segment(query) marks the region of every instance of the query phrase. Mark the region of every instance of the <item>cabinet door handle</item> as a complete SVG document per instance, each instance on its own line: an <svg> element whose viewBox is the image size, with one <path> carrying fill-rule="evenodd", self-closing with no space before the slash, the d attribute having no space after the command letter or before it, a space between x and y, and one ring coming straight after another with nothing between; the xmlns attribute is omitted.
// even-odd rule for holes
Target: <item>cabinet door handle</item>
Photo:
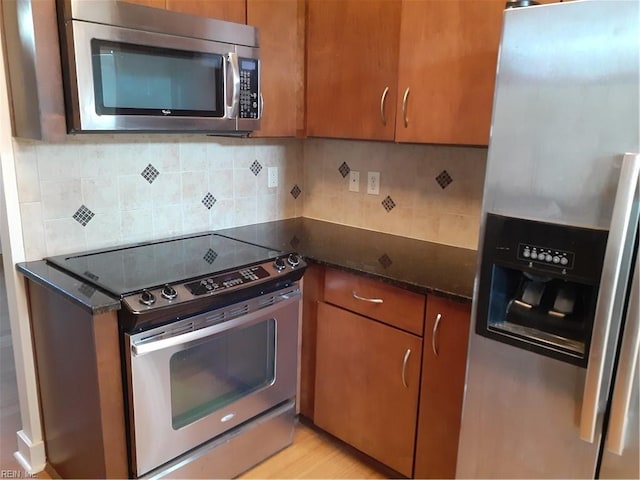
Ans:
<svg viewBox="0 0 640 480"><path fill-rule="evenodd" d="M366 302L378 304L382 304L383 303L383 299L379 298L368 298L359 296L355 291L352 291L352 297L358 300L364 301Z"/></svg>
<svg viewBox="0 0 640 480"><path fill-rule="evenodd" d="M389 87L387 86L384 90L381 97L380 106L380 112L382 124L385 126L387 124L385 112L385 105L387 96L389 91Z"/></svg>
<svg viewBox="0 0 640 480"><path fill-rule="evenodd" d="M406 375L405 377L406 370L406 366L411 353L411 349L407 349L404 355L402 366L402 373L401 378L402 376L402 382L405 388L408 388L408 385L406 381Z"/></svg>
<svg viewBox="0 0 640 480"><path fill-rule="evenodd" d="M410 87L407 87L404 93L403 98L402 106L403 118L404 127L406 128L408 127L407 108L408 99L410 91Z"/></svg>
<svg viewBox="0 0 640 480"><path fill-rule="evenodd" d="M433 352L436 357L439 355L436 343L436 340L439 326L442 316L439 312L436 317L436 319L432 333L432 348Z"/></svg>

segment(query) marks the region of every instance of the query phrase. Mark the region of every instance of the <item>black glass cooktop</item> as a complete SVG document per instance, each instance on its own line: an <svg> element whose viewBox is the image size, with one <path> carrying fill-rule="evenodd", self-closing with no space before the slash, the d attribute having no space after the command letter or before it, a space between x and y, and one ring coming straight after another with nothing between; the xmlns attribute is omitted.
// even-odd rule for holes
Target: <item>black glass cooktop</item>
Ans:
<svg viewBox="0 0 640 480"><path fill-rule="evenodd" d="M281 253L276 251L211 233L166 240L119 248L100 250L84 253L57 256L46 258L47 261L111 293L119 296L168 284L174 284L198 277L222 272L266 261Z"/></svg>

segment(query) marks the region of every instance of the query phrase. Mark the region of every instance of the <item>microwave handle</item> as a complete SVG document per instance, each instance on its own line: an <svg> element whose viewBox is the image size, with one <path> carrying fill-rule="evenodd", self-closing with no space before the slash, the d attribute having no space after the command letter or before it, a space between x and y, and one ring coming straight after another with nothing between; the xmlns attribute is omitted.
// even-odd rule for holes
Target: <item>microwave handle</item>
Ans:
<svg viewBox="0 0 640 480"><path fill-rule="evenodd" d="M240 89L240 77L238 57L237 53L233 52L229 52L227 56L226 60L231 69L232 77L232 97L231 104L226 104L225 118L238 118L238 112Z"/></svg>

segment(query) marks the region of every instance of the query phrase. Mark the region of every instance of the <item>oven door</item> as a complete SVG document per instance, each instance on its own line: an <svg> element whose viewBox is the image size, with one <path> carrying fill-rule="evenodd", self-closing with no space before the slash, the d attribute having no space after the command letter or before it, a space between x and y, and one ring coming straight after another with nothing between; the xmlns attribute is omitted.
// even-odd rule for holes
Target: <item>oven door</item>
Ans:
<svg viewBox="0 0 640 480"><path fill-rule="evenodd" d="M133 335L125 334L129 387L129 406L133 472L137 477L216 436L265 412L296 394L298 326L300 293L297 287L212 311Z"/></svg>

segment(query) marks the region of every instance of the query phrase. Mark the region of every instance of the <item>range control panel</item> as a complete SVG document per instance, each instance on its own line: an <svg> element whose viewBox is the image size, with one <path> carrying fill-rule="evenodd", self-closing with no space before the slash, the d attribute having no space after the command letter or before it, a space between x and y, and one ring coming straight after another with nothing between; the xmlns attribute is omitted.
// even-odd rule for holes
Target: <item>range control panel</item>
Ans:
<svg viewBox="0 0 640 480"><path fill-rule="evenodd" d="M518 259L524 261L541 263L550 266L554 266L565 269L572 269L574 264L574 253L557 249L537 246L529 244L520 243L518 246Z"/></svg>
<svg viewBox="0 0 640 480"><path fill-rule="evenodd" d="M225 289L241 285L264 278L271 276L263 266L255 266L224 274L208 277L195 282L185 284L185 288L190 291L192 295L197 296L215 292Z"/></svg>
<svg viewBox="0 0 640 480"><path fill-rule="evenodd" d="M240 70L240 95L239 118L255 119L259 118L259 61L255 59L239 58Z"/></svg>
<svg viewBox="0 0 640 480"><path fill-rule="evenodd" d="M180 282L143 290L123 297L123 302L132 313L136 314L148 311L152 309L162 308L191 301L203 296L221 294L252 286L248 284L258 284L270 281L288 275L295 275L295 271L306 269L306 263L298 253L291 253L287 255L279 256L257 265L242 267L229 271L186 282Z"/></svg>

